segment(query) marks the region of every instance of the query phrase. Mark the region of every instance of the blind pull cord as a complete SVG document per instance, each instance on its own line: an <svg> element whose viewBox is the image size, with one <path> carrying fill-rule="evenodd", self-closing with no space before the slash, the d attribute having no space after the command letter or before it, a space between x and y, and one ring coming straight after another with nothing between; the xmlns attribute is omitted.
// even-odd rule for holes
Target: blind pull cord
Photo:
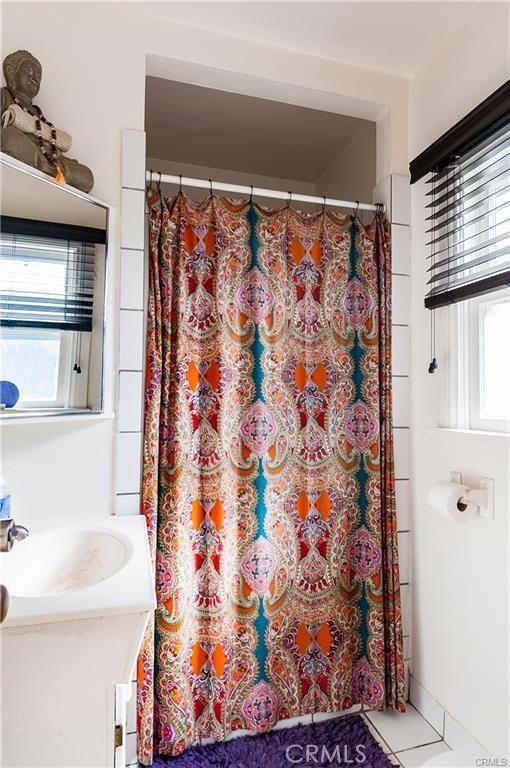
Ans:
<svg viewBox="0 0 510 768"><path fill-rule="evenodd" d="M428 371L429 374L434 374L438 367L436 356L436 333L435 310L432 310L430 320L430 346L431 360L429 364ZM432 242L431 249L431 253L432 269L434 269L435 261L435 244ZM432 209L435 214L436 203L434 187L433 190L432 202L433 204Z"/></svg>

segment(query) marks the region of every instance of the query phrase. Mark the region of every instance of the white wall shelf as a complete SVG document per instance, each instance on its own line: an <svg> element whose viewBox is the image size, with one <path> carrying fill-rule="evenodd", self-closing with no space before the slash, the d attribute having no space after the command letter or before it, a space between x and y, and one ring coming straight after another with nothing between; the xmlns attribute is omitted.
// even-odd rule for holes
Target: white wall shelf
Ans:
<svg viewBox="0 0 510 768"><path fill-rule="evenodd" d="M115 416L115 412L98 412L82 410L78 411L69 411L62 413L54 411L34 413L21 412L2 414L0 416L0 426L3 427L10 425L35 424L49 424L82 421L90 421L113 420Z"/></svg>

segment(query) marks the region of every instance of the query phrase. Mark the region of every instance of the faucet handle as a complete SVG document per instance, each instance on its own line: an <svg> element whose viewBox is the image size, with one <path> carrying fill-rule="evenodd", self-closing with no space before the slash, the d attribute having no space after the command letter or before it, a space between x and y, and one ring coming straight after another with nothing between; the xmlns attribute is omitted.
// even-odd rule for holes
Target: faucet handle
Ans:
<svg viewBox="0 0 510 768"><path fill-rule="evenodd" d="M21 541L25 539L29 536L29 530L25 526L13 524L15 525L10 529L9 534L9 539L16 541Z"/></svg>
<svg viewBox="0 0 510 768"><path fill-rule="evenodd" d="M9 552L11 549L15 541L20 541L26 538L30 534L27 528L23 526L15 524L12 518L2 518L0 521L0 552Z"/></svg>

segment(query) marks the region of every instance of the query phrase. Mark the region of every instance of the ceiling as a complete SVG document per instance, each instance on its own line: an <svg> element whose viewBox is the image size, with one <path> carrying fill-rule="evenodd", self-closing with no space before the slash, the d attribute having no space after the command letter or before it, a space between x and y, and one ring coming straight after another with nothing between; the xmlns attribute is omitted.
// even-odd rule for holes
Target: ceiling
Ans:
<svg viewBox="0 0 510 768"><path fill-rule="evenodd" d="M375 142L375 125L366 120L228 92L148 76L146 83L146 127L148 157L251 173L302 181L314 182L349 144L361 130L372 130Z"/></svg>
<svg viewBox="0 0 510 768"><path fill-rule="evenodd" d="M157 18L323 58L330 59L408 77L412 75L436 49L451 35L455 28L478 3L472 2L363 2L255 2L239 0L235 2L164 1L158 2L133 2L126 5L128 9L137 13Z"/></svg>

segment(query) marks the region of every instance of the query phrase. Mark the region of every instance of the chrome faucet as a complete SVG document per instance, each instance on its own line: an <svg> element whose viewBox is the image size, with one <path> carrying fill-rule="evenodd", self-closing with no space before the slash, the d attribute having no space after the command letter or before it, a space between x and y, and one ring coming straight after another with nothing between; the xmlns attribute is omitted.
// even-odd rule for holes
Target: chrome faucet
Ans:
<svg viewBox="0 0 510 768"><path fill-rule="evenodd" d="M16 525L12 518L9 517L0 519L0 552L9 552L11 549L15 541L21 541L29 536L29 530L25 527L21 525Z"/></svg>

